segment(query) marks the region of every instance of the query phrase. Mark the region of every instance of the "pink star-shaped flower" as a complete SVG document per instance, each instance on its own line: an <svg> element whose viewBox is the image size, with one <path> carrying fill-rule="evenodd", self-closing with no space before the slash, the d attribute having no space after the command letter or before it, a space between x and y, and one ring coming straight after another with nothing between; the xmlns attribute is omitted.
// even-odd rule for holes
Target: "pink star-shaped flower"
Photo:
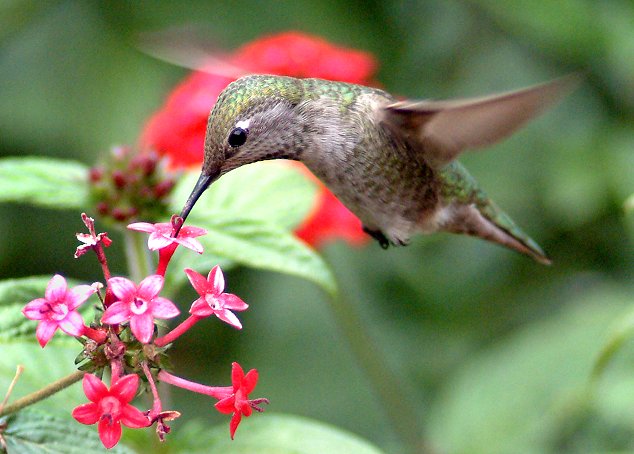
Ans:
<svg viewBox="0 0 634 454"><path fill-rule="evenodd" d="M149 423L148 418L139 410L128 403L134 398L138 387L139 379L137 375L127 375L120 378L113 383L110 389L98 378L92 374L85 374L83 378L83 389L86 396L91 402L80 405L73 410L72 415L78 422L88 425L98 423L98 430L100 438L104 446L109 449L115 446L121 438L122 431L121 424L131 428L147 427Z"/></svg>
<svg viewBox="0 0 634 454"><path fill-rule="evenodd" d="M173 223L158 223L154 224L143 222L128 224L127 229L149 233L148 246L149 250L159 250L167 247L173 244L179 244L196 252L202 255L203 248L199 241L194 238L207 234L207 230L193 226L183 226L176 238L172 237Z"/></svg>
<svg viewBox="0 0 634 454"><path fill-rule="evenodd" d="M242 329L242 325L236 316L231 310L238 311L245 311L249 306L237 296L229 293L224 293L225 283L222 271L217 264L209 273L207 278L191 269L184 269L192 285L200 297L193 302L189 312L193 315L200 317L207 317L213 314L223 321L238 329Z"/></svg>
<svg viewBox="0 0 634 454"><path fill-rule="evenodd" d="M164 284L164 278L159 275L151 275L142 280L138 286L128 279L121 277L115 277L108 280L108 285L117 299L114 303L107 308L102 317L102 323L111 324L120 324L126 321L130 320L130 328L135 337L142 343L149 343L153 335L155 318L166 319L175 317L179 314L179 310L170 300L158 296Z"/></svg>
<svg viewBox="0 0 634 454"><path fill-rule="evenodd" d="M264 403L269 404L268 398L261 398L249 400L247 395L252 392L257 384L258 376L258 370L252 369L245 375L243 369L237 362L232 362L232 382L233 392L228 396L220 400L215 404L215 408L220 412L226 414L234 413L230 423L230 433L232 440L243 415L247 417L251 415L253 410L260 412L264 410L257 405Z"/></svg>
<svg viewBox="0 0 634 454"><path fill-rule="evenodd" d="M36 330L36 337L43 348L53 336L58 327L67 334L77 337L83 335L85 327L82 316L75 310L97 291L95 287L87 285L80 285L68 290L67 282L64 277L56 274L49 282L45 291L45 298L39 298L31 301L23 308L22 312L28 319L40 321Z"/></svg>

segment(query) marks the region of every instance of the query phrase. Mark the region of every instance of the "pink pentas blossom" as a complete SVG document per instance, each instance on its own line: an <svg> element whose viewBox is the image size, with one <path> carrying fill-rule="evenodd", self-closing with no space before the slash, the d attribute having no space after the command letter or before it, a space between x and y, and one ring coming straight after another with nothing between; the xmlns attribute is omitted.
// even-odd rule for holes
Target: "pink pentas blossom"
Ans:
<svg viewBox="0 0 634 454"><path fill-rule="evenodd" d="M154 224L143 222L128 224L127 229L149 233L148 246L149 250L159 250L167 247L173 244L178 244L202 254L203 248L199 241L194 238L207 234L205 229L193 226L183 226L180 230L178 237L172 237L173 226L172 223L158 223Z"/></svg>
<svg viewBox="0 0 634 454"><path fill-rule="evenodd" d="M69 290L64 276L56 274L49 282L45 291L45 297L32 300L21 310L27 319L40 320L36 330L36 337L43 348L53 336L58 328L67 334L78 337L84 334L85 326L82 318L76 309L88 299L96 290L96 286L84 285L79 285Z"/></svg>
<svg viewBox="0 0 634 454"><path fill-rule="evenodd" d="M192 285L200 297L193 302L189 312L193 315L200 317L207 317L213 314L221 320L238 329L243 328L240 322L232 311L245 311L249 306L237 296L229 293L224 293L225 283L224 277L222 271L217 264L209 273L207 278L191 269L184 269Z"/></svg>
<svg viewBox="0 0 634 454"><path fill-rule="evenodd" d="M88 425L98 423L98 430L100 438L104 446L109 449L115 446L121 438L122 431L121 424L131 428L140 428L149 426L149 420L142 412L130 404L138 389L139 379L137 375L127 375L120 378L113 383L110 389L98 378L92 374L85 374L83 378L83 390L90 402L80 405L73 410L72 415L78 422Z"/></svg>
<svg viewBox="0 0 634 454"><path fill-rule="evenodd" d="M258 370L252 369L245 375L243 369L237 362L232 362L232 392L227 396L218 401L215 406L218 411L225 414L233 414L230 423L230 433L232 440L243 415L247 417L251 415L253 410L260 412L264 410L258 405L264 403L268 403L268 399L263 398L248 400L248 394L252 392L256 386L258 379Z"/></svg>
<svg viewBox="0 0 634 454"><path fill-rule="evenodd" d="M179 314L178 308L168 299L158 296L164 284L164 278L159 275L151 275L142 280L138 286L128 279L123 277L115 277L108 280L108 284L117 300L107 308L102 317L102 323L111 324L120 324L126 321L130 321L130 328L135 337L142 343L149 343L153 335L155 318L164 319L173 318Z"/></svg>

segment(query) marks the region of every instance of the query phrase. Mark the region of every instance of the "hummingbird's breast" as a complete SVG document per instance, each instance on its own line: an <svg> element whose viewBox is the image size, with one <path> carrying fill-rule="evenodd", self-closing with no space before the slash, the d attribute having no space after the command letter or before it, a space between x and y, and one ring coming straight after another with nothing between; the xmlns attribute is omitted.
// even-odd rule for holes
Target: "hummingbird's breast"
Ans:
<svg viewBox="0 0 634 454"><path fill-rule="evenodd" d="M366 228L372 231L379 231L395 244L406 244L414 233L421 230L421 220L432 217L439 204L439 182L434 170L419 158L420 153L415 153L409 140L382 123L382 106L395 101L390 95L382 91L358 86L351 87L359 87L353 97L348 97L347 104L326 95L317 100L307 120L313 123L314 137L300 159L353 213L359 217Z"/></svg>

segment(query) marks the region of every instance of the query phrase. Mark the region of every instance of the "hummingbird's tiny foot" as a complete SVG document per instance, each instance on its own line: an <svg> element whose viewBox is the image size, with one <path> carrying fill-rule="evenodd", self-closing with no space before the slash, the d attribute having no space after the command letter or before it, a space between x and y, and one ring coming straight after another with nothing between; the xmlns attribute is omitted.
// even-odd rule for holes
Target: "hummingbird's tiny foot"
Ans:
<svg viewBox="0 0 634 454"><path fill-rule="evenodd" d="M370 229L365 226L361 227L365 233L366 233L378 241L379 244L382 249L386 249L390 246L390 242L384 234L379 230L374 230Z"/></svg>

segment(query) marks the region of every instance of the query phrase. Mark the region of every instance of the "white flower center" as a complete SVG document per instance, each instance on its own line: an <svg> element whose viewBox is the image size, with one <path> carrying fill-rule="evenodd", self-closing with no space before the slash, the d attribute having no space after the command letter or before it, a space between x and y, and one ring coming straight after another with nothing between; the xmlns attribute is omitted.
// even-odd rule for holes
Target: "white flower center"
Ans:
<svg viewBox="0 0 634 454"><path fill-rule="evenodd" d="M130 305L130 309L133 314L138 315L144 314L147 311L148 307L148 302L145 300L141 298L137 297L135 297Z"/></svg>

